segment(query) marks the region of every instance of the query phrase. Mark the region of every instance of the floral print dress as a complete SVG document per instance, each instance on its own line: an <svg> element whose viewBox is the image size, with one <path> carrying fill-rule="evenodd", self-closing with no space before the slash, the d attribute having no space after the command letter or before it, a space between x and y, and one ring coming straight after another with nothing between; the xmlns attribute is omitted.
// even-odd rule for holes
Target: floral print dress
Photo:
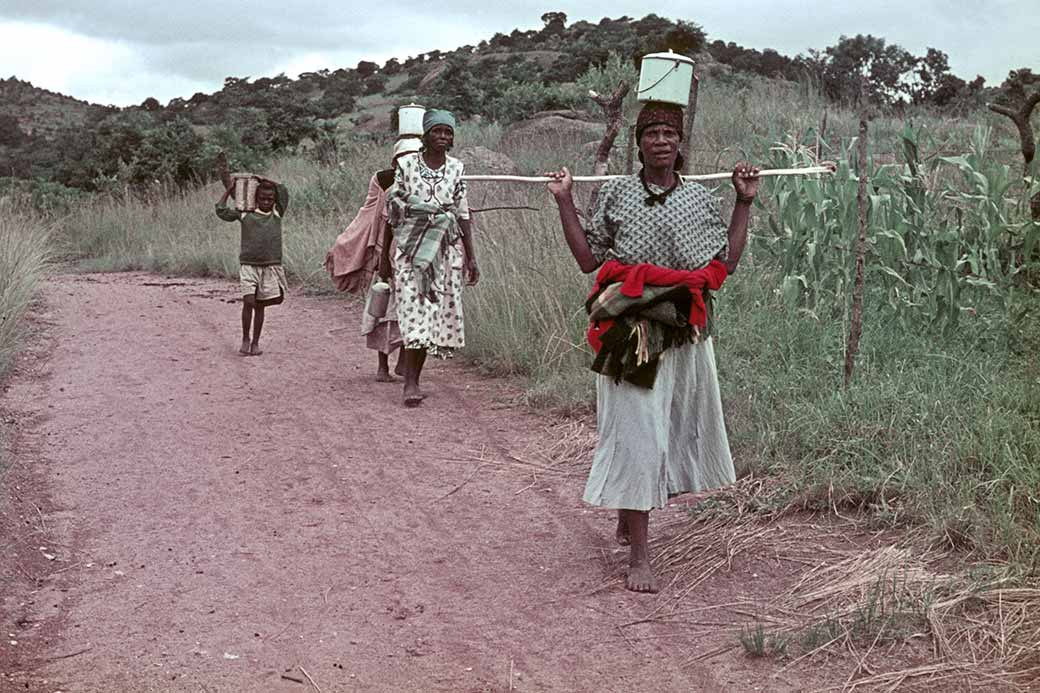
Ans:
<svg viewBox="0 0 1040 693"><path fill-rule="evenodd" d="M462 302L464 257L461 231L457 223L446 236L436 260L431 298L421 293L415 270L398 249L395 258L395 280L397 292L397 315L404 349L426 349L435 356L450 357L454 349L465 346L463 309ZM457 219L470 219L463 173L463 162L448 155L444 166L434 169L425 164L421 152L402 156L398 161L398 168L394 186L390 194L405 198L415 196L425 203L436 204L451 210Z"/></svg>

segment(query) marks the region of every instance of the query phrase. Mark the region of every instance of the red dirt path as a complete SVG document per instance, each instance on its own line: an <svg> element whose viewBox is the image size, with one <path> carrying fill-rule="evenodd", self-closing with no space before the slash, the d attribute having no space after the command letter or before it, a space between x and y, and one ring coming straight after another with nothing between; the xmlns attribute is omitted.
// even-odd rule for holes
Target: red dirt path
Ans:
<svg viewBox="0 0 1040 693"><path fill-rule="evenodd" d="M357 308L335 299L294 296L268 313L262 357L237 355L239 308L233 283L125 274L60 276L46 283L35 336L0 399L11 452L0 498L0 690L59 691L617 691L796 691L803 684L769 677L779 667L746 660L741 652L690 664L690 659L736 639L731 630L698 639L664 623L647 630L617 628L652 611L660 598L630 594L617 585L597 591L625 556L612 545L612 516L580 504L581 479L532 479L509 466L486 464L545 436L546 421L508 405L509 383L478 378L459 364L432 362L423 381L430 397L421 409L403 409L399 386L373 382L375 358L356 334ZM746 596L750 570L705 587L704 600Z"/></svg>

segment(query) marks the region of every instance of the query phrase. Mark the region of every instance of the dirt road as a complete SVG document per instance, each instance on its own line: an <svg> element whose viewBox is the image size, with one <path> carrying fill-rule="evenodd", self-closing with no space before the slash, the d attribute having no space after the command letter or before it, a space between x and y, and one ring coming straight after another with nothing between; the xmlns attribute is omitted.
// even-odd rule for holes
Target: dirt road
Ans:
<svg viewBox="0 0 1040 693"><path fill-rule="evenodd" d="M32 345L22 356L1 400L11 451L0 520L1 689L25 691L704 691L784 690L795 686L769 678L741 656L690 663L693 657L734 638L729 631L706 643L660 624L653 632L625 632L617 626L647 614L661 597L629 594L618 585L598 590L625 556L612 545L612 516L581 506L581 479L534 478L496 461L545 435L546 422L509 405L508 383L479 378L456 363L432 363L424 381L430 397L421 409L405 410L398 386L373 382L375 359L357 335L358 310L330 298L293 297L268 313L262 357L237 356L238 287L228 282L123 274L56 277L47 283Z"/></svg>

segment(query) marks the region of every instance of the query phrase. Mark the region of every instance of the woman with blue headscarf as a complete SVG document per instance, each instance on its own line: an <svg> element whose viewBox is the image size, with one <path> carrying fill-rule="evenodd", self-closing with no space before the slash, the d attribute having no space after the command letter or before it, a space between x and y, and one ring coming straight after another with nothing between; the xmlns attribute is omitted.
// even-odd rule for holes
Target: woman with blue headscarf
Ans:
<svg viewBox="0 0 1040 693"><path fill-rule="evenodd" d="M388 215L396 243L395 278L398 295L398 320L403 341L404 405L416 408L424 398L419 385L419 379L428 352L444 358L465 344L462 302L463 279L470 286L480 279L472 243L472 230L461 161L447 154L454 142L455 118L449 111L428 109L423 118L423 149L399 158L395 181L388 196Z"/></svg>

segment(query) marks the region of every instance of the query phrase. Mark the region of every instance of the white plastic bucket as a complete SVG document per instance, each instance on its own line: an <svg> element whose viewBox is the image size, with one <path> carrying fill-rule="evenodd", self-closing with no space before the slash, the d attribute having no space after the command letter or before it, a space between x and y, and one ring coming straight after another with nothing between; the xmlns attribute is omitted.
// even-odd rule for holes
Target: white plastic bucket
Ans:
<svg viewBox="0 0 1040 693"><path fill-rule="evenodd" d="M423 134L423 117L426 111L425 107L415 104L409 104L398 109L398 137L413 136L417 136L421 137Z"/></svg>
<svg viewBox="0 0 1040 693"><path fill-rule="evenodd" d="M641 102L654 101L674 104L684 107L688 106L689 94L694 72L694 61L685 56L669 52L649 54L642 58L637 98Z"/></svg>

